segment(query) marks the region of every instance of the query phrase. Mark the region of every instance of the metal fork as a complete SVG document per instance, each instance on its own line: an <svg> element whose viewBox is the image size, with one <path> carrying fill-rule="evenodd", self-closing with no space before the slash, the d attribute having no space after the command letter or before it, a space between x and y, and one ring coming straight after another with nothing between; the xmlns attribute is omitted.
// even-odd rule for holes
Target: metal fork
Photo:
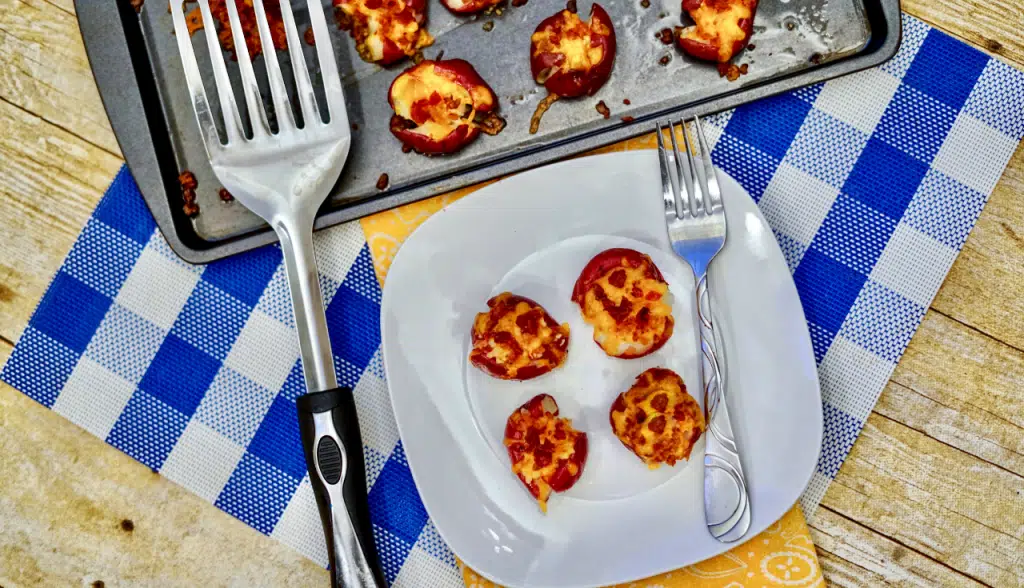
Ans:
<svg viewBox="0 0 1024 588"><path fill-rule="evenodd" d="M707 279L707 268L726 242L726 218L719 184L699 118L693 120L699 153L695 158L685 121L680 121L687 164L685 168L676 137L675 124L669 123L668 128L672 148L671 155L664 145L662 124L657 125L657 137L667 229L673 251L689 264L695 275L698 327L702 352L701 373L704 389L704 412L709 433L706 438L704 494L706 521L710 533L721 542L735 542L746 534L750 525L750 509L747 488L724 396L724 382L715 338Z"/></svg>
<svg viewBox="0 0 1024 588"><path fill-rule="evenodd" d="M291 292L306 387L309 392L298 403L300 415L311 417L301 422L311 480L321 510L331 562L332 584L350 587L383 585L383 579L373 564L376 559L366 504L362 449L351 391L338 387L313 248L312 231L316 211L337 180L350 150L351 134L339 72L320 0L307 0L329 121L322 120L289 0L280 1L302 126L294 113L275 50L263 0L252 1L278 130L274 132L264 109L235 1L226 1L252 136L246 137L241 112L235 100L208 0L199 1L225 133L224 141L220 138L188 32L181 0L169 1L187 86L211 166L219 181L238 201L267 221L278 235Z"/></svg>

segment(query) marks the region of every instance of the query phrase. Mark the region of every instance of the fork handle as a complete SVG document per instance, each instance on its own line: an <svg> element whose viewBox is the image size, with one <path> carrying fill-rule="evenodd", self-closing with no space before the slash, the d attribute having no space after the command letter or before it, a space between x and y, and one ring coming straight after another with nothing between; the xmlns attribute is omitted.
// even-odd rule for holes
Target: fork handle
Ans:
<svg viewBox="0 0 1024 588"><path fill-rule="evenodd" d="M699 335L702 353L701 370L704 392L705 417L708 430L704 463L704 493L706 522L710 533L719 541L729 543L739 540L747 533L750 525L750 503L744 475L724 395L724 385L712 318L706 271L698 279L696 291Z"/></svg>

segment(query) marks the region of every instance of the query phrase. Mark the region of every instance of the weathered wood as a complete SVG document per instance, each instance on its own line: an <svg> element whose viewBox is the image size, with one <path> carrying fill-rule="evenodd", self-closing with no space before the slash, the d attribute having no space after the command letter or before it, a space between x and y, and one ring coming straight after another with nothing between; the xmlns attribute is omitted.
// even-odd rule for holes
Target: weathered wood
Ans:
<svg viewBox="0 0 1024 588"><path fill-rule="evenodd" d="M817 549L822 572L829 585L867 587L879 586L883 584L899 586L952 586L976 587L982 585L952 569L901 545L861 525L826 508L820 508L816 513L811 529L811 535Z"/></svg>
<svg viewBox="0 0 1024 588"><path fill-rule="evenodd" d="M0 486L0 585L9 587L88 586L99 580L110 586L324 586L329 583L326 571L287 546L261 534L161 476L6 385L0 383L0 471L5 479Z"/></svg>
<svg viewBox="0 0 1024 588"><path fill-rule="evenodd" d="M1024 38L1020 33L1020 25L1024 20L1024 5L1018 0L901 0L901 9L991 54L1016 63L1018 68L1024 66Z"/></svg>
<svg viewBox="0 0 1024 588"><path fill-rule="evenodd" d="M931 438L982 459L1019 475L1024 475L1024 430L1008 421L973 405L962 403L956 408L945 405L921 393L891 381L875 407L875 412L925 434Z"/></svg>
<svg viewBox="0 0 1024 588"><path fill-rule="evenodd" d="M0 200L4 201L0 209L0 268L0 336L10 341L16 340L49 281L121 164L120 159L27 112L0 100L0 162Z"/></svg>
<svg viewBox="0 0 1024 588"><path fill-rule="evenodd" d="M872 414L835 480L829 488L822 502L823 506L868 527L908 548L919 552L979 581L995 586L1015 586L1024 582L1024 511L1022 507L1024 479L936 441L914 430L876 414Z"/></svg>

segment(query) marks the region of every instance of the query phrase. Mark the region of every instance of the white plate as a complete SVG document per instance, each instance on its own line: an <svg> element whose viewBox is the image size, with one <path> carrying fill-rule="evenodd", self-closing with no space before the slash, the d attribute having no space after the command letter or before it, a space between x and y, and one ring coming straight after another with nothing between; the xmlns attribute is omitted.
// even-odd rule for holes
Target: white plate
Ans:
<svg viewBox="0 0 1024 588"><path fill-rule="evenodd" d="M632 378L651 365L667 365L681 374L694 396L700 397L693 325L693 279L684 263L668 253L656 152L633 151L572 160L520 174L487 187L435 214L404 243L389 270L382 301L383 354L396 420L418 490L440 534L462 560L487 578L509 587L573 587L623 583L692 564L728 550L705 530L700 443L690 463L649 472L607 432L607 406ZM744 190L720 170L730 239L711 270L712 310L724 343L729 407L748 479L752 509L751 538L782 516L799 497L812 475L822 442L822 414L815 362L803 312L787 264L765 220ZM577 274L592 253L624 243L651 254L671 285L677 329L668 345L647 359L625 361L603 357L568 299ZM532 381L520 383L486 380L467 366L470 325L489 297L507 287L535 299L571 328L570 356L564 368ZM500 428L511 409L541 391L554 394L564 414L590 435L593 449L577 487L552 499L546 516L512 473L501 445Z"/></svg>

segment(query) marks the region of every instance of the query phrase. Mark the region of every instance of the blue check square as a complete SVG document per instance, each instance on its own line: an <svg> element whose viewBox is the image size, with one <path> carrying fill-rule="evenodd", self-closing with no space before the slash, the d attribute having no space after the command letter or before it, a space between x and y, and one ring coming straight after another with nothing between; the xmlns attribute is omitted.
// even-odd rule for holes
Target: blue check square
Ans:
<svg viewBox="0 0 1024 588"><path fill-rule="evenodd" d="M47 407L51 407L60 393L79 360L81 355L40 331L30 325L25 329L5 366L0 373L0 379ZM39 365L45 365L46 369L38 369Z"/></svg>
<svg viewBox="0 0 1024 588"><path fill-rule="evenodd" d="M172 327L172 333L213 357L223 361L233 345L251 313L252 307L241 302L236 298L206 281L205 277L196 285Z"/></svg>
<svg viewBox="0 0 1024 588"><path fill-rule="evenodd" d="M302 479L307 470L299 429L296 405L288 399L278 395L273 402L260 424L259 428L248 447L248 451L291 476Z"/></svg>
<svg viewBox="0 0 1024 588"><path fill-rule="evenodd" d="M724 132L747 144L779 160L783 158L811 108L809 103L790 94L782 94L739 107L735 110Z"/></svg>
<svg viewBox="0 0 1024 588"><path fill-rule="evenodd" d="M869 280L861 291L840 331L842 336L888 361L894 363L898 362L906 344L911 338L924 315L926 308L881 285ZM885 316L885 320L878 319Z"/></svg>
<svg viewBox="0 0 1024 588"><path fill-rule="evenodd" d="M805 254L794 275L794 279L802 302L807 320L825 329L834 335L838 332L867 278L861 274L812 247Z"/></svg>
<svg viewBox="0 0 1024 588"><path fill-rule="evenodd" d="M713 151L712 156L715 165L731 175L751 196L755 202L759 201L779 166L780 160L746 144L727 134L722 134Z"/></svg>
<svg viewBox="0 0 1024 588"><path fill-rule="evenodd" d="M955 110L959 110L966 101L989 59L984 53L936 30L930 30L903 80L907 84L944 103Z"/></svg>
<svg viewBox="0 0 1024 588"><path fill-rule="evenodd" d="M871 138L846 182L842 191L870 207L896 220L900 220L928 170L928 165L906 154L902 151L876 138Z"/></svg>
<svg viewBox="0 0 1024 588"><path fill-rule="evenodd" d="M903 221L921 232L957 250L961 248L981 211L986 201L985 195L964 185L934 169L930 169L918 189L917 193L907 209Z"/></svg>
<svg viewBox="0 0 1024 588"><path fill-rule="evenodd" d="M941 147L957 117L957 111L909 85L903 84L897 90L882 117L874 133L875 137L925 163L930 164Z"/></svg>
<svg viewBox="0 0 1024 588"><path fill-rule="evenodd" d="M173 334L168 334L139 384L141 389L184 414L191 417L208 389L220 366L219 362Z"/></svg>
<svg viewBox="0 0 1024 588"><path fill-rule="evenodd" d="M168 404L138 388L134 393L109 434L106 441L154 470L160 469L187 426L189 418Z"/></svg>
<svg viewBox="0 0 1024 588"><path fill-rule="evenodd" d="M270 535L302 479L291 476L253 454L246 452L216 500L215 505L263 533Z"/></svg>
<svg viewBox="0 0 1024 588"><path fill-rule="evenodd" d="M230 294L250 307L255 306L282 259L282 254L279 246L269 245L231 256L208 265L203 275L203 280Z"/></svg>
<svg viewBox="0 0 1024 588"><path fill-rule="evenodd" d="M343 358L361 372L370 361L380 344L380 305L372 300L343 283L339 288L326 311L328 328L332 335L332 344L335 355Z"/></svg>
<svg viewBox="0 0 1024 588"><path fill-rule="evenodd" d="M861 274L868 275L881 255L896 228L897 221L845 195L840 194L811 243L811 247L825 254L831 259L838 261Z"/></svg>
<svg viewBox="0 0 1024 588"><path fill-rule="evenodd" d="M381 302L381 288L374 267L368 244L364 245L360 251L344 280L344 285L378 304Z"/></svg>
<svg viewBox="0 0 1024 588"><path fill-rule="evenodd" d="M373 526L375 543L384 575L389 586L393 585L415 543L403 539L374 524Z"/></svg>
<svg viewBox="0 0 1024 588"><path fill-rule="evenodd" d="M428 517L415 486L404 452L401 442L399 442L385 466L378 476L369 494L371 517L373 524L382 528L411 545L415 543L427 521Z"/></svg>
<svg viewBox="0 0 1024 588"><path fill-rule="evenodd" d="M146 206L140 192L127 167L122 167L118 174L95 210L93 217L123 234L136 242L144 245L149 239L156 227L155 221Z"/></svg>
<svg viewBox="0 0 1024 588"><path fill-rule="evenodd" d="M112 302L111 298L102 294L63 271L59 270L30 321L30 325L78 354L83 353L104 317Z"/></svg>

